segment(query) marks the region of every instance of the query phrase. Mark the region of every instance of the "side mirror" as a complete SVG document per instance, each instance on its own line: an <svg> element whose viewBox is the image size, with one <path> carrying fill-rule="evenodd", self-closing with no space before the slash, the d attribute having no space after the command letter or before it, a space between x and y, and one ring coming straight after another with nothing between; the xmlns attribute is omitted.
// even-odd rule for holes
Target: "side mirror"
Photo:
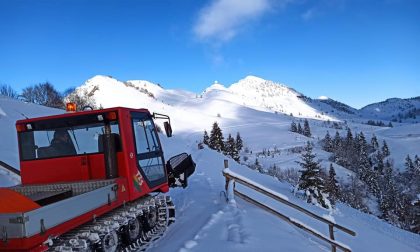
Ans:
<svg viewBox="0 0 420 252"><path fill-rule="evenodd" d="M164 122L164 126L167 137L171 137L172 135L172 131L171 124L168 122Z"/></svg>

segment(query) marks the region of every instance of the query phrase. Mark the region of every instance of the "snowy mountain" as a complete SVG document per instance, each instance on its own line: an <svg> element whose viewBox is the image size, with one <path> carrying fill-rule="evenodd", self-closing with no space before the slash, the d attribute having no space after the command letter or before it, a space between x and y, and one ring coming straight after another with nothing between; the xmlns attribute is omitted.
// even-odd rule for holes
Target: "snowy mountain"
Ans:
<svg viewBox="0 0 420 252"><path fill-rule="evenodd" d="M176 189L170 192L177 209L177 221L169 229L163 238L153 245L150 251L207 251L211 250L232 251L325 251L331 248L244 201L237 199L235 205L228 204L219 196L225 185L221 172L225 156L207 148L201 149L196 148L205 129L210 132L212 123L217 121L221 127L224 135L240 133L248 151L241 154L243 162L239 164L229 159L230 169L284 195L295 203L320 215L325 216L356 231L356 238L336 233L337 239L348 245L355 251L420 251L420 236L397 228L372 215L363 213L344 204L339 204L336 211L330 211L308 204L293 193L290 184L248 168L257 158L265 170L275 165L282 170L296 169L300 157L299 148L309 141L315 142L315 151L323 169L327 169L330 164L329 155L316 143L329 131L331 135L337 131L344 137L347 126L354 132L363 131L368 140L374 133L380 142L387 140L396 169L404 170L404 157L419 154L420 138L420 128L418 124L396 123L394 128L372 126L360 123L375 118L336 101L311 99L284 85L252 76L247 77L227 87L217 82L200 94L179 90L168 90L157 84L140 80L120 81L108 76L95 76L76 89L79 94L90 96L99 107L125 106L136 108L144 107L153 112L168 114L171 118L174 134L173 138L161 138L166 158L184 151L192 154L197 164L197 171L191 178L187 190ZM3 130L0 134L4 144L0 145L0 159L18 168L18 155L14 123L25 116L32 117L49 114L62 113L62 111L0 97L0 126ZM308 137L289 131L291 122L302 123L305 118L309 119L312 135ZM347 182L354 172L333 163L338 179ZM0 186L7 186L18 182L0 169ZM294 218L302 218L260 196L254 196ZM304 222L322 231L325 227L304 218Z"/></svg>
<svg viewBox="0 0 420 252"><path fill-rule="evenodd" d="M329 105L338 111L341 111L348 114L356 114L358 111L354 108L350 106L335 100L328 98L324 99L317 99L317 101L324 103Z"/></svg>
<svg viewBox="0 0 420 252"><path fill-rule="evenodd" d="M388 99L385 101L368 105L360 109L360 113L365 117L376 119L387 120L395 122L419 122L420 110L420 96L412 98L406 99L394 98Z"/></svg>

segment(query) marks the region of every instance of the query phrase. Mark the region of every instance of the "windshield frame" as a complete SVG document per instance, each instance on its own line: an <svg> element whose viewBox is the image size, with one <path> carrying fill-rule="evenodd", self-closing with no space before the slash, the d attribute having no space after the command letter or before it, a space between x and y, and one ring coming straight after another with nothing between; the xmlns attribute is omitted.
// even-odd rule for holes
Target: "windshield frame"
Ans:
<svg viewBox="0 0 420 252"><path fill-rule="evenodd" d="M35 131L53 131L61 128L67 129L76 150L78 153L78 141L71 129L79 129L85 127L104 127L114 125L117 127L118 132L113 131L112 133L116 133L121 134L120 127L120 123L117 119L111 120L106 119L106 113L97 113L95 114L90 114L59 118L53 118L45 120L36 120L26 123L26 125L30 125L31 129L22 132L18 132L19 157L21 162L30 161L35 161L49 159L54 159L64 157L84 156L88 155L103 154L104 152L99 150L96 152L86 152L69 155L57 155L45 157L37 157L37 149L41 148L35 144ZM23 138L25 133L29 133L30 131L32 134L31 139L33 147L26 147L30 149L23 150L25 143ZM117 152L123 151L122 150L121 138L118 145ZM35 152L32 154L24 154L24 151L29 152ZM33 150L29 148L34 148Z"/></svg>

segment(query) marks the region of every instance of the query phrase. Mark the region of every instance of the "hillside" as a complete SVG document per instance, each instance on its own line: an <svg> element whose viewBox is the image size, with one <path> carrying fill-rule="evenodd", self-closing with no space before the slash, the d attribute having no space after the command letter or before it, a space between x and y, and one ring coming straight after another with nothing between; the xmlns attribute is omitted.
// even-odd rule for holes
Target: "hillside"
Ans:
<svg viewBox="0 0 420 252"><path fill-rule="evenodd" d="M156 84L146 81L121 81L105 76L95 76L76 90L82 94L88 94L100 107L124 106L138 108L144 107L153 112L168 114L173 125L174 137L169 139L162 137L166 159L183 151L190 152L197 163L197 171L191 178L189 187L185 190L177 189L170 191L178 210L176 222L159 242L153 245L152 251L204 251L216 249L234 251L276 251L280 248L289 251L324 251L330 249L324 244L320 243L268 214L243 201L237 199L236 205L228 205L219 197L224 185L224 179L221 174L224 156L207 148L199 150L196 145L201 141L204 129L210 132L212 123L217 121L221 127L224 135L240 133L249 152L241 153L242 164L237 164L230 159L231 169L272 189L285 195L294 202L321 215L330 215L337 223L341 223L356 231L358 236L353 238L337 234L338 239L351 247L355 251L418 251L420 247L420 236L397 228L372 215L366 214L342 204L332 212L307 204L292 193L290 184L248 168L257 159L266 170L274 164L282 170L299 168L295 161L300 161L300 153L294 151L295 147L303 146L307 141L315 142L315 151L324 170L330 165L329 154L322 150L318 142L328 131L333 135L336 130L344 137L347 126L354 132L363 131L368 140L374 133L380 142L387 140L395 168L404 171L404 159L407 154L414 155L419 154L417 146L420 146L420 134L418 125L405 123L395 124L394 128L372 126L361 123L370 119L337 109L344 106L337 102L329 102L312 100L289 87L254 77L247 77L228 87L218 84L211 85L202 95L180 90L167 90ZM17 119L23 118L22 114L29 117L58 113L62 110L56 110L5 98L0 98L0 127L5 130L0 134L5 143L0 146L0 159L18 168L18 154L14 124ZM312 135L308 137L289 131L292 121L302 123L305 118L309 119ZM334 164L339 179L347 182L353 173L344 167ZM19 182L0 170L0 185L7 186ZM271 155L261 155L266 150L278 150ZM316 228L322 230L318 224L305 220ZM332 122L336 122L341 128L334 127ZM299 219L287 210L283 210Z"/></svg>
<svg viewBox="0 0 420 252"><path fill-rule="evenodd" d="M360 109L360 113L365 117L377 119L387 120L397 122L413 122L418 123L420 114L420 97L416 97L414 98L406 99L394 98L388 99L385 101L371 104L364 107Z"/></svg>

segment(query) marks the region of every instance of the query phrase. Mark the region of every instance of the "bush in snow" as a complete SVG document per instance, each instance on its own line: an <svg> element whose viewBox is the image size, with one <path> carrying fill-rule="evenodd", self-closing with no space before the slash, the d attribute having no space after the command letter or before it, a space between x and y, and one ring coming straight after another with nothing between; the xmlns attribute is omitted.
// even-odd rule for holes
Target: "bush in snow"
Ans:
<svg viewBox="0 0 420 252"><path fill-rule="evenodd" d="M208 134L206 130L204 130L203 140L203 144L208 145L209 145L209 138Z"/></svg>

